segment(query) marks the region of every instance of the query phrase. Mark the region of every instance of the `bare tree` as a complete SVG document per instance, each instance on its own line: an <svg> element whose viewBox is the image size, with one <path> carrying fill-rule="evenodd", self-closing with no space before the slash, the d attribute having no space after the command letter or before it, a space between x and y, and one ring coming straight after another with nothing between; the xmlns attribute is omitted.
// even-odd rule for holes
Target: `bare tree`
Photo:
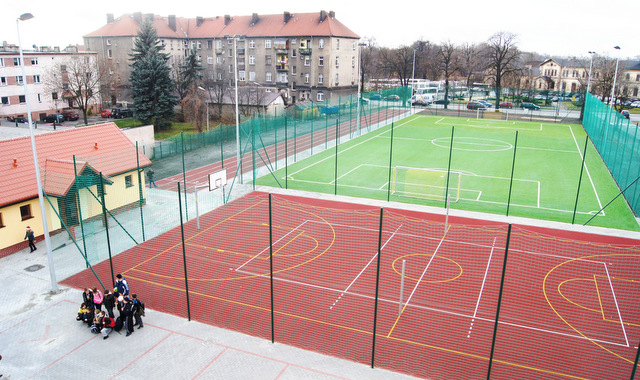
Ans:
<svg viewBox="0 0 640 380"><path fill-rule="evenodd" d="M223 115L223 107L225 103L225 99L229 98L231 85L229 83L229 78L227 78L227 71L223 70L217 71L218 79L206 79L204 83L204 87L208 93L210 102L214 109L218 119L222 119Z"/></svg>
<svg viewBox="0 0 640 380"><path fill-rule="evenodd" d="M460 57L459 62L460 66L459 73L464 76L467 87L471 88L473 85L475 77L482 71L482 68L486 66L483 62L480 50L476 44L464 43L459 50ZM471 98L472 91L470 91L469 93Z"/></svg>
<svg viewBox="0 0 640 380"><path fill-rule="evenodd" d="M102 106L109 105L114 105L117 101L118 97L122 94L123 90L121 80L116 65L112 59L101 58L99 62L101 72L102 72L100 88L100 95Z"/></svg>
<svg viewBox="0 0 640 380"><path fill-rule="evenodd" d="M364 46L360 46L360 92L364 92L365 84L365 78L374 74L372 71L376 64L376 56L377 44L375 38L363 38L362 43Z"/></svg>
<svg viewBox="0 0 640 380"><path fill-rule="evenodd" d="M386 74L391 77L397 77L400 81L401 86L407 86L412 74L413 62L413 48L406 45L396 49L392 49L384 48L380 51L382 63Z"/></svg>
<svg viewBox="0 0 640 380"><path fill-rule="evenodd" d="M61 94L63 98L70 102L68 103L77 107L82 111L85 124L88 122L87 117L87 113L91 106L99 102L100 88L103 72L95 60L87 56L74 56L63 61L56 62L47 70L44 82L45 89L50 93Z"/></svg>
<svg viewBox="0 0 640 380"><path fill-rule="evenodd" d="M459 57L454 44L449 41L442 43L438 48L437 59L438 57L438 65L444 77L445 85L444 108L448 109L449 83L450 77L456 73L459 69Z"/></svg>
<svg viewBox="0 0 640 380"><path fill-rule="evenodd" d="M191 86L184 94L180 103L184 113L185 122L188 122L195 126L198 132L202 132L204 123L206 116L207 103L205 97L206 93L195 86Z"/></svg>
<svg viewBox="0 0 640 380"><path fill-rule="evenodd" d="M520 53L516 45L516 35L508 32L500 32L491 36L487 42L485 50L488 66L488 77L494 84L496 95L496 110L499 106L503 78L504 77L519 70L518 64Z"/></svg>

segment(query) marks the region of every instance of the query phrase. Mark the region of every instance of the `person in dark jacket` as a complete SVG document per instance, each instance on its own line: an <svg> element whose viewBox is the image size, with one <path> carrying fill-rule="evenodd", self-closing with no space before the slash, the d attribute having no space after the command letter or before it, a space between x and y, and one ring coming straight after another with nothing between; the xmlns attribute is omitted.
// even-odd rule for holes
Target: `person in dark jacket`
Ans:
<svg viewBox="0 0 640 380"><path fill-rule="evenodd" d="M110 318L115 318L114 313L115 304L116 300L113 294L107 289L105 289L104 292L103 304Z"/></svg>
<svg viewBox="0 0 640 380"><path fill-rule="evenodd" d="M135 306L128 297L124 297L124 304L122 308L121 315L124 324L126 329L126 337L130 336L133 332L133 317L135 313Z"/></svg>
<svg viewBox="0 0 640 380"><path fill-rule="evenodd" d="M115 287L118 293L125 297L129 295L129 288L128 284L126 280L121 274L117 274L116 277L116 282Z"/></svg>
<svg viewBox="0 0 640 380"><path fill-rule="evenodd" d="M95 307L94 303L94 299L93 292L88 288L84 288L83 295L83 300L87 307L89 308L93 308Z"/></svg>
<svg viewBox="0 0 640 380"><path fill-rule="evenodd" d="M145 312L144 307L142 302L137 299L137 294L132 294L132 302L134 305L135 311L134 315L134 319L135 321L134 326L138 325L138 329L140 329L144 327L142 317L145 316Z"/></svg>
<svg viewBox="0 0 640 380"><path fill-rule="evenodd" d="M35 245L35 236L34 232L29 225L28 227L27 225L26 230L25 239L28 239L30 249L30 253L38 249Z"/></svg>

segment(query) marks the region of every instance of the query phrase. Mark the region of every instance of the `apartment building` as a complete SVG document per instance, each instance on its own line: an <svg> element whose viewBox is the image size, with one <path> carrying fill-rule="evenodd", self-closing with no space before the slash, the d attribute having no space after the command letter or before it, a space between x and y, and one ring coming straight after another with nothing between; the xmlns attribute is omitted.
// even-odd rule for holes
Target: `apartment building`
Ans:
<svg viewBox="0 0 640 380"><path fill-rule="evenodd" d="M321 11L316 13L289 13L272 15L228 16L182 18L171 15L164 17L151 14L133 13L114 18L112 14L107 14L107 24L95 31L83 36L86 48L97 52L100 58L106 61L112 76L111 83L119 83L118 88L113 89L110 101L114 103L131 100L129 77L131 71L129 57L139 28L146 19L151 20L166 53L170 55L170 65L177 68L194 48L205 71L205 78L211 81L227 81L233 86L236 67L239 86L254 85L270 88L283 94L284 98L290 103L309 99L318 101L351 94L357 91L359 52L358 46L359 36L337 20L334 12Z"/></svg>
<svg viewBox="0 0 640 380"><path fill-rule="evenodd" d="M26 95L23 83L22 71L18 46L4 42L0 48L0 117L4 118L8 117L27 116L26 96L29 96L32 120L41 120L48 114L54 113L58 110L74 107L73 101L62 92L50 92L45 85L47 75L51 75L53 67L57 67L71 59L85 59L96 62L97 54L92 52L80 51L77 46L70 46L62 50L58 47L42 47L23 50L28 93Z"/></svg>

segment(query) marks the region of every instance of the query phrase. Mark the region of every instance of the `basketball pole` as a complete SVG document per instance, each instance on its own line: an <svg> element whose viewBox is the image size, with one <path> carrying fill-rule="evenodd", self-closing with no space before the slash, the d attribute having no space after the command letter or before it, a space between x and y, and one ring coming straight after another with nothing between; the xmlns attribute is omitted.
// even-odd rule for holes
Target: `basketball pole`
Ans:
<svg viewBox="0 0 640 380"><path fill-rule="evenodd" d="M402 261L401 278L400 289L399 304L399 308L398 315L400 315L402 310L403 304L404 283L405 277L405 268L406 260L403 259Z"/></svg>

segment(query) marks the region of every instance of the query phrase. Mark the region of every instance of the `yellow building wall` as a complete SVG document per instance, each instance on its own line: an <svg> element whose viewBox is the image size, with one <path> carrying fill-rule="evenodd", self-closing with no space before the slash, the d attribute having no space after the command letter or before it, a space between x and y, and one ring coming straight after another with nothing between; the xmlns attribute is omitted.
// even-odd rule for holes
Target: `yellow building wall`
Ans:
<svg viewBox="0 0 640 380"><path fill-rule="evenodd" d="M26 226L30 226L34 230L35 236L43 235L43 230L39 203L38 198L34 199L9 206L0 209L4 226L0 228L0 249L6 248L15 244L22 242L26 231ZM138 176L135 170L108 178L114 183L105 186L105 200L107 208L111 211L130 204L139 202ZM79 208L83 220L98 217L102 214L102 207L99 201L100 197L96 186L92 186L88 189L99 199L97 199L86 189L82 189L79 193ZM47 199L44 200L49 230L54 231L63 227L59 217L58 198L50 196L53 208ZM21 221L20 207L30 203L32 218ZM144 173L140 173L143 189L143 198L146 197L146 191ZM131 176L131 185L127 186L126 176Z"/></svg>

